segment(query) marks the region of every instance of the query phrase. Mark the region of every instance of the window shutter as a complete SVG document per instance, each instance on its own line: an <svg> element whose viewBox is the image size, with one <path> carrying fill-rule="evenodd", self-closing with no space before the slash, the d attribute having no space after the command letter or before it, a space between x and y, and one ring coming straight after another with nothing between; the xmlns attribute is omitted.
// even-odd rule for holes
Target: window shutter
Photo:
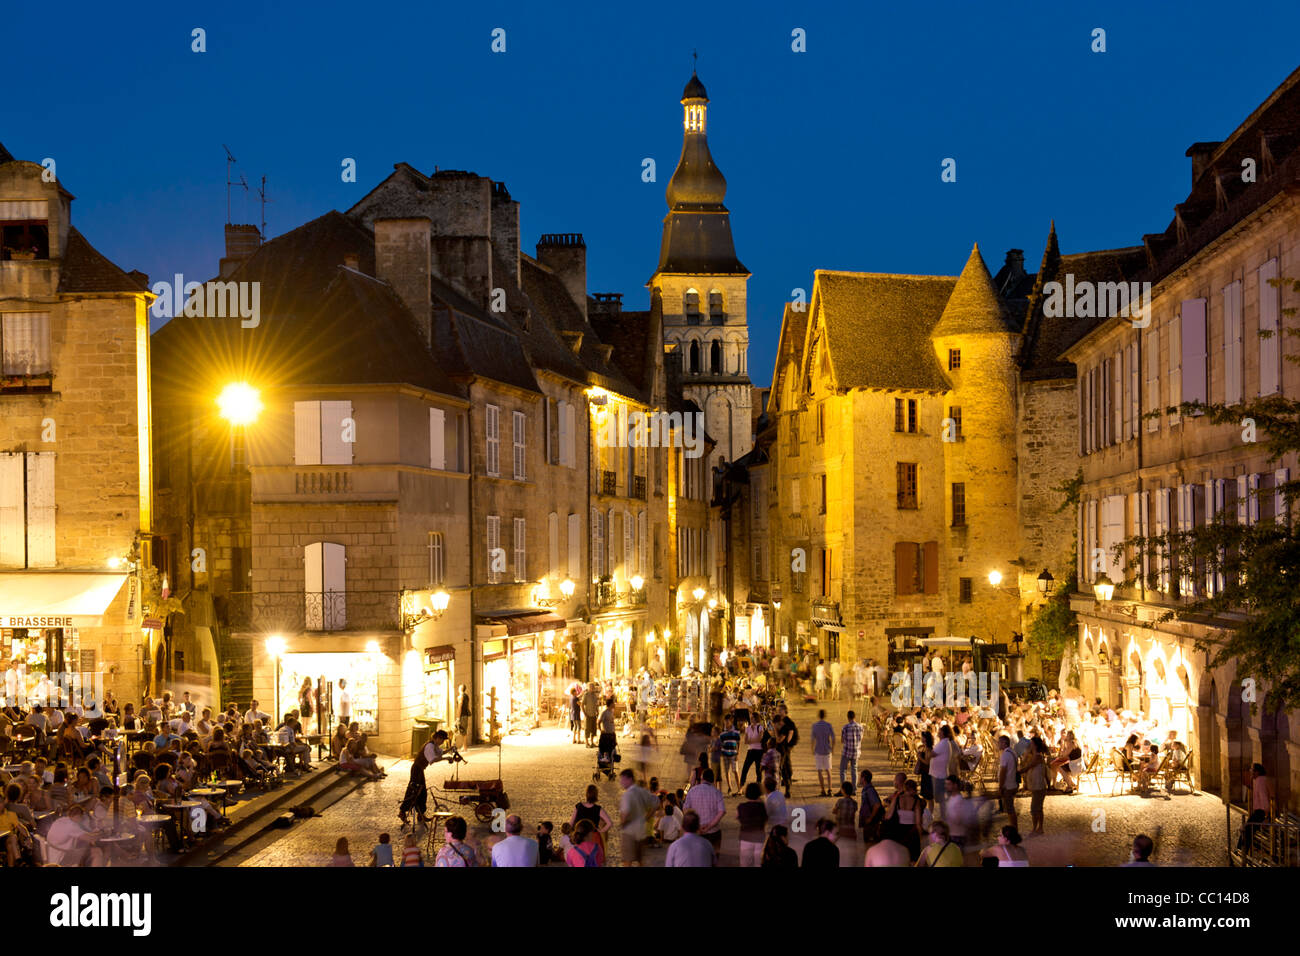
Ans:
<svg viewBox="0 0 1300 956"><path fill-rule="evenodd" d="M1198 401L1204 403L1208 401L1206 298L1184 300L1182 311L1181 343L1182 347L1182 391L1183 401Z"/></svg>
<svg viewBox="0 0 1300 956"><path fill-rule="evenodd" d="M54 453L28 453L26 462L27 482L26 502L27 508L27 566L33 568L55 566L55 514Z"/></svg>
<svg viewBox="0 0 1300 956"><path fill-rule="evenodd" d="M528 580L526 558L526 518L513 518L514 570L514 581L519 582Z"/></svg>
<svg viewBox="0 0 1300 956"><path fill-rule="evenodd" d="M344 441L344 421L352 418L352 403L348 401L321 401L320 406L321 427L320 442L320 464L351 464L353 460L353 443Z"/></svg>
<svg viewBox="0 0 1300 956"><path fill-rule="evenodd" d="M1235 404L1241 402L1243 396L1242 299L1242 285L1240 281L1234 281L1223 289L1224 321L1224 401L1228 404Z"/></svg>
<svg viewBox="0 0 1300 956"><path fill-rule="evenodd" d="M568 515L567 540L568 559L566 573L568 577L576 582L581 580L581 551L582 533L579 514L573 513Z"/></svg>
<svg viewBox="0 0 1300 956"><path fill-rule="evenodd" d="M624 549L623 566L624 578L630 578L635 572L634 527L631 512L624 511L622 516Z"/></svg>
<svg viewBox="0 0 1300 956"><path fill-rule="evenodd" d="M647 534L647 514L644 510L639 512L637 517L638 551L638 572L643 576L648 575L647 547L648 549Z"/></svg>
<svg viewBox="0 0 1300 956"><path fill-rule="evenodd" d="M320 542L308 543L304 548L305 590L305 624L307 630L319 630L323 628L324 618L324 587L323 546Z"/></svg>
<svg viewBox="0 0 1300 956"><path fill-rule="evenodd" d="M499 476L499 445L500 441L499 426L499 407L488 403L485 410L485 427L486 449L485 467L488 476Z"/></svg>
<svg viewBox="0 0 1300 956"><path fill-rule="evenodd" d="M1287 525L1289 520L1288 505L1284 488L1289 481L1289 468L1276 469L1274 476L1274 517L1277 524Z"/></svg>
<svg viewBox="0 0 1300 956"><path fill-rule="evenodd" d="M591 572L593 579L598 578L603 575L603 516L600 510L593 508L591 512L592 554L591 560L592 564Z"/></svg>
<svg viewBox="0 0 1300 956"><path fill-rule="evenodd" d="M1138 432L1140 415L1140 370L1138 366L1138 346L1135 342L1128 345L1129 390L1128 399L1128 411L1126 415L1126 439L1133 439Z"/></svg>
<svg viewBox="0 0 1300 956"><path fill-rule="evenodd" d="M1123 439L1123 428L1122 421L1124 416L1123 389L1123 351L1118 351L1112 361L1111 407L1108 411L1108 418L1110 425L1110 445L1119 444Z"/></svg>
<svg viewBox="0 0 1300 956"><path fill-rule="evenodd" d="M1162 416L1159 381L1159 333L1154 326L1143 338L1144 353L1147 373L1146 378L1146 392L1145 413L1156 413L1146 420L1147 432L1154 432L1159 430Z"/></svg>
<svg viewBox="0 0 1300 956"><path fill-rule="evenodd" d="M1131 523L1133 534L1139 537L1145 537L1143 510L1143 492L1134 492L1129 495L1128 505L1131 517ZM1141 562L1141 578L1138 583L1138 587L1145 587L1147 562L1143 551Z"/></svg>
<svg viewBox="0 0 1300 956"><path fill-rule="evenodd" d="M577 468L576 449L576 437L577 431L576 406L566 402L565 407L566 437L566 465L571 468Z"/></svg>
<svg viewBox="0 0 1300 956"><path fill-rule="evenodd" d="M295 465L321 465L321 403L316 401L298 401L294 403L295 427Z"/></svg>
<svg viewBox="0 0 1300 956"><path fill-rule="evenodd" d="M1170 371L1169 392L1169 406L1178 406L1186 394L1182 384L1183 349L1181 344L1182 316L1171 318L1167 326L1168 334L1168 350ZM1181 409L1170 413L1170 425L1177 425L1181 419Z"/></svg>
<svg viewBox="0 0 1300 956"><path fill-rule="evenodd" d="M547 575L557 577L559 573L559 555L560 551L559 538L559 518L558 513L552 512L548 515L548 558Z"/></svg>
<svg viewBox="0 0 1300 956"><path fill-rule="evenodd" d="M445 413L443 409L430 408L429 412L430 428L430 468L442 470L446 468L445 447Z"/></svg>
<svg viewBox="0 0 1300 956"><path fill-rule="evenodd" d="M514 411L512 417L513 426L512 433L513 465L513 478L521 480L526 480L526 414L520 411Z"/></svg>
<svg viewBox="0 0 1300 956"><path fill-rule="evenodd" d="M1162 488L1156 490L1156 517L1155 536L1159 537L1167 534L1170 530L1170 518L1172 489ZM1161 544L1159 549L1158 562L1159 577L1158 590L1163 593L1168 593L1170 589L1170 558L1168 544Z"/></svg>
<svg viewBox="0 0 1300 956"><path fill-rule="evenodd" d="M1248 477L1244 474L1236 477L1236 521L1238 525L1245 526L1249 524L1249 500Z"/></svg>
<svg viewBox="0 0 1300 956"><path fill-rule="evenodd" d="M0 453L0 566L15 568L26 567L25 532L25 499L24 484L25 456L21 453Z"/></svg>
<svg viewBox="0 0 1300 956"><path fill-rule="evenodd" d="M1257 524L1260 519L1261 493L1260 489L1261 481L1261 475L1256 473L1248 476L1248 524L1253 525Z"/></svg>
<svg viewBox="0 0 1300 956"><path fill-rule="evenodd" d="M324 593L324 626L326 630L343 629L346 625L345 588L345 545L327 542L322 545Z"/></svg>
<svg viewBox="0 0 1300 956"><path fill-rule="evenodd" d="M1098 546L1099 536L1099 502L1094 499L1088 501L1087 517L1086 550L1087 554L1086 563L1087 583L1094 583L1097 575L1093 558L1093 551Z"/></svg>
<svg viewBox="0 0 1300 956"><path fill-rule="evenodd" d="M487 557L487 583L497 583L497 572L493 571L493 554L500 546L500 517L496 515L487 515L486 519Z"/></svg>
<svg viewBox="0 0 1300 956"><path fill-rule="evenodd" d="M895 547L896 595L902 596L911 595L915 591L917 546L914 542L896 542Z"/></svg>
<svg viewBox="0 0 1300 956"><path fill-rule="evenodd" d="M1259 338L1259 395L1267 395L1280 391L1280 362L1279 295L1280 289L1270 284L1270 280L1276 280L1278 276L1278 258L1272 258L1261 265L1258 274L1259 330L1273 332L1271 336Z"/></svg>
<svg viewBox="0 0 1300 956"><path fill-rule="evenodd" d="M924 567L923 572L924 594L936 594L938 590L938 542L931 541L924 544L923 549L923 561Z"/></svg>

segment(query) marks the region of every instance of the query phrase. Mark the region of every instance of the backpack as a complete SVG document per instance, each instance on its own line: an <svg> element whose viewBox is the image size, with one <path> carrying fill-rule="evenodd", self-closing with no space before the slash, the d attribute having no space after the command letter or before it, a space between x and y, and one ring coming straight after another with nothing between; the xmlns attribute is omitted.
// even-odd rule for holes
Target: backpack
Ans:
<svg viewBox="0 0 1300 956"><path fill-rule="evenodd" d="M575 846L574 848L584 860L583 868L593 868L598 866L595 854L599 845L592 843L592 850L590 854L583 852L581 846Z"/></svg>
<svg viewBox="0 0 1300 956"><path fill-rule="evenodd" d="M797 726L790 722L790 728L791 732L789 742L789 747L792 749L798 745L800 738Z"/></svg>

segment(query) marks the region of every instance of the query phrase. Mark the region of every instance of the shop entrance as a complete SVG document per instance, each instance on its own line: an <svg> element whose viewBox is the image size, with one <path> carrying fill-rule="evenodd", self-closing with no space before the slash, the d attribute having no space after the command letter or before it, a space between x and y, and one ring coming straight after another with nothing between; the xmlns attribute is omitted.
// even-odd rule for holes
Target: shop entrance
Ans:
<svg viewBox="0 0 1300 956"><path fill-rule="evenodd" d="M342 693L345 689L350 700L351 720L358 723L360 732L372 735L377 734L378 688L378 666L374 657L365 653L286 653L280 658L279 701L261 702L265 711L276 705L281 713L273 715L277 724L285 712L299 707L300 692L305 682L310 684L314 714L312 718L304 722L304 728L316 732L331 733L342 719ZM340 685L340 681L346 681L346 689Z"/></svg>

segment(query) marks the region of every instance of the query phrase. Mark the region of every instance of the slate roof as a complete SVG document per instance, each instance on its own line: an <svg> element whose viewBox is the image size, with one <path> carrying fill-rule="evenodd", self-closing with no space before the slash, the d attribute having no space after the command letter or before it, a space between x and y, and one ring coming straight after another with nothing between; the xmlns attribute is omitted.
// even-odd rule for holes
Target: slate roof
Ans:
<svg viewBox="0 0 1300 956"><path fill-rule="evenodd" d="M944 336L969 334L1019 332L1018 328L1007 318L1003 304L999 299L977 244L975 244L937 323L930 333L932 339Z"/></svg>
<svg viewBox="0 0 1300 956"><path fill-rule="evenodd" d="M957 277L816 271L814 298L815 317L825 330L825 346L829 352L837 386L843 390L858 387L947 391L951 386L935 356L930 337L957 283ZM810 360L807 355L800 358L800 368Z"/></svg>
<svg viewBox="0 0 1300 956"><path fill-rule="evenodd" d="M140 273L126 273L96 250L75 227L70 227L67 241L59 268L58 293L103 293L148 291Z"/></svg>
<svg viewBox="0 0 1300 956"><path fill-rule="evenodd" d="M773 371L770 402L776 401L782 390L781 379L783 371L788 367L797 369L802 366L802 351L805 342L809 312L807 303L803 310L795 310L793 303L786 302L777 346L775 366Z"/></svg>

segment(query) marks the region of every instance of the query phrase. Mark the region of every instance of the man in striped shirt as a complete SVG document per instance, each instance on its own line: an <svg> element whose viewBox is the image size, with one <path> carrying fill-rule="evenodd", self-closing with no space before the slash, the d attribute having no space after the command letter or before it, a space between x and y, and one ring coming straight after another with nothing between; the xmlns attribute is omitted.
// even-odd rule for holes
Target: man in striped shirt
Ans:
<svg viewBox="0 0 1300 956"><path fill-rule="evenodd" d="M845 782L847 770L847 780L851 783L856 783L858 774L858 764L864 727L855 720L855 712L850 710L847 715L848 721L841 731L842 750L840 764L841 782Z"/></svg>
<svg viewBox="0 0 1300 956"><path fill-rule="evenodd" d="M682 808L684 812L694 810L700 818L699 834L713 845L715 852L720 849L722 835L720 826L725 813L725 802L722 794L714 785L714 775L711 768L703 771L702 782L691 787L687 793Z"/></svg>

